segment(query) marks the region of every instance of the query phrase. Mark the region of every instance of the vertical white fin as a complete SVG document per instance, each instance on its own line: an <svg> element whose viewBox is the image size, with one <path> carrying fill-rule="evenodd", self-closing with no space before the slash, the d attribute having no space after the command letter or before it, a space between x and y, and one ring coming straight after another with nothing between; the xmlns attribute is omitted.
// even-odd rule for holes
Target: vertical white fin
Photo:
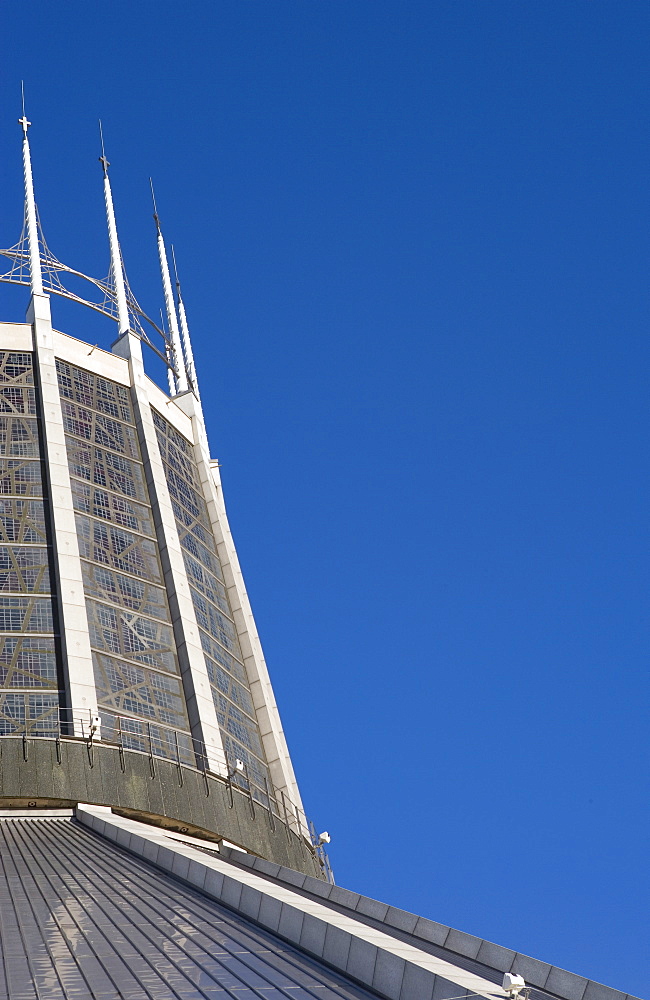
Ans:
<svg viewBox="0 0 650 1000"><path fill-rule="evenodd" d="M26 118L23 106L23 117L18 120L23 130L23 140L22 145L27 229L30 264L31 294L44 294L41 268L33 182L29 142L27 131L31 123Z"/></svg>
<svg viewBox="0 0 650 1000"><path fill-rule="evenodd" d="M128 332L130 324L123 267L118 238L110 182L108 174L109 162L105 155L102 134L102 155L99 159L102 164L104 177L104 192L108 229L111 265L114 283L118 318L118 332L120 336Z"/></svg>
<svg viewBox="0 0 650 1000"><path fill-rule="evenodd" d="M173 244L171 248L175 277L177 296L178 309L186 361L186 367L189 383L200 402L200 396L188 324L184 305L181 294L181 288L177 270Z"/></svg>
<svg viewBox="0 0 650 1000"><path fill-rule="evenodd" d="M173 361L170 344L166 337L166 332L162 309L160 311L161 325L161 329L165 335L165 355L167 359L167 372L169 391L170 396L174 396L176 393L176 386L173 368Z"/></svg>
<svg viewBox="0 0 650 1000"><path fill-rule="evenodd" d="M156 206L152 183L150 179L154 209L154 219L157 231L157 242L159 259L167 317L176 372L176 385L178 393L187 391L188 383L176 311L172 289L171 280L167 256Z"/></svg>

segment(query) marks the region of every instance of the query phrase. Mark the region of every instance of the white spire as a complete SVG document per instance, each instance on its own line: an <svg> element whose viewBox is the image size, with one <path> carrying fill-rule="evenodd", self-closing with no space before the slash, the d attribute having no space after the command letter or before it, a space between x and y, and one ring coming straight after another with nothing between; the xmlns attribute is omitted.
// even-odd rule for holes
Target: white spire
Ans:
<svg viewBox="0 0 650 1000"><path fill-rule="evenodd" d="M178 309L186 361L186 368L189 382L197 397L200 401L200 396L196 371L185 309L181 294L181 288L176 265L174 249L172 244L171 248L176 284Z"/></svg>
<svg viewBox="0 0 650 1000"><path fill-rule="evenodd" d="M162 308L160 310L161 328L165 336L165 354L168 364L167 373L170 397L176 395L176 388L173 367L173 362L170 345L166 337L165 325Z"/></svg>
<svg viewBox="0 0 650 1000"><path fill-rule="evenodd" d="M114 283L118 316L118 330L120 336L129 331L130 325L127 303L125 279L118 239L112 195L108 171L109 162L105 155L102 130L100 121L100 130L102 150L102 155L99 159L102 164L104 176L104 193L106 208L111 264Z"/></svg>
<svg viewBox="0 0 650 1000"><path fill-rule="evenodd" d="M23 117L18 120L23 130L23 140L22 144L25 192L27 230L30 264L31 288L32 294L44 294L38 238L38 233L29 142L27 132L30 123L25 116L23 98Z"/></svg>
<svg viewBox="0 0 650 1000"><path fill-rule="evenodd" d="M188 391L188 385L178 323L172 289L170 274L164 241L162 235L159 218L157 212L153 185L150 179L154 211L154 220L156 224L158 251L168 324L170 335L173 358L175 363L177 393Z"/></svg>

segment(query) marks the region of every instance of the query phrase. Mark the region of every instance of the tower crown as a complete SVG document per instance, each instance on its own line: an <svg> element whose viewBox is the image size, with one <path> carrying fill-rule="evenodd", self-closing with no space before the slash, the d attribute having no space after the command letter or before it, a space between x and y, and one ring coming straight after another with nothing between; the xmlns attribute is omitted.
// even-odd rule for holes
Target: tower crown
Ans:
<svg viewBox="0 0 650 1000"><path fill-rule="evenodd" d="M0 737L19 742L38 761L39 801L86 801L119 807L148 820L227 840L259 855L320 876L324 869L323 845L312 842L226 515L218 463L210 456L187 320L176 272L174 287L154 196L154 216L167 331L150 320L137 303L126 278L101 124L101 164L110 258L109 277L98 280L59 262L45 243L36 208L27 117L20 118L25 186L25 226L18 244L0 252L11 264L0 280L31 287L27 324L0 324L0 396L13 402L0 416L0 487L5 527L0 539ZM107 315L118 324L118 336L109 352L55 330L48 307L53 293ZM143 345L165 362L170 377L168 394L144 374ZM95 297L86 299L66 288L68 275L87 279ZM78 782L86 774L83 794Z"/></svg>

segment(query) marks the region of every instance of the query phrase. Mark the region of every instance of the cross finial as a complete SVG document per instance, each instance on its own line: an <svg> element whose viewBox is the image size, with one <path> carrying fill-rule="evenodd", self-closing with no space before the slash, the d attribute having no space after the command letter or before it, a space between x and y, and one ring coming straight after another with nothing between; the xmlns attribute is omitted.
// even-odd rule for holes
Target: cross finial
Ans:
<svg viewBox="0 0 650 1000"><path fill-rule="evenodd" d="M154 212L153 217L157 228L160 232L160 221L158 215L152 178L150 178L150 183L152 199L153 206Z"/></svg>
<svg viewBox="0 0 650 1000"><path fill-rule="evenodd" d="M26 116L24 112L22 117L18 119L18 123L22 126L24 136L26 136L28 127L30 128L31 122L27 120Z"/></svg>
<svg viewBox="0 0 650 1000"><path fill-rule="evenodd" d="M101 119L98 120L99 127L101 147L102 154L99 158L99 160L102 164L104 175L106 178L108 175L108 168L110 164L105 155L104 141L102 124Z"/></svg>

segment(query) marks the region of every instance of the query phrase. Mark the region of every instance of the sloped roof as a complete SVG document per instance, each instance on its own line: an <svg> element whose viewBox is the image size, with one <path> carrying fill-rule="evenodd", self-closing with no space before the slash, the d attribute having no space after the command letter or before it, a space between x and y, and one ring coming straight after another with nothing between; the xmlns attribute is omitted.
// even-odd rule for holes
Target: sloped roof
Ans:
<svg viewBox="0 0 650 1000"><path fill-rule="evenodd" d="M0 1000L86 1000L215 1000L265 998L269 1000L361 1000L378 996L390 1000L503 1000L502 972L515 971L525 976L532 1000L635 1000L622 993L384 904L228 848L214 849L98 807L78 806L75 817L38 816L0 819L0 934L4 957L0 969Z"/></svg>
<svg viewBox="0 0 650 1000"><path fill-rule="evenodd" d="M376 997L212 900L111 844L72 819L3 820L0 824L0 930L4 960L0 966L0 997L7 1000L186 1000L238 1000L294 998L298 1000L359 1000Z"/></svg>

